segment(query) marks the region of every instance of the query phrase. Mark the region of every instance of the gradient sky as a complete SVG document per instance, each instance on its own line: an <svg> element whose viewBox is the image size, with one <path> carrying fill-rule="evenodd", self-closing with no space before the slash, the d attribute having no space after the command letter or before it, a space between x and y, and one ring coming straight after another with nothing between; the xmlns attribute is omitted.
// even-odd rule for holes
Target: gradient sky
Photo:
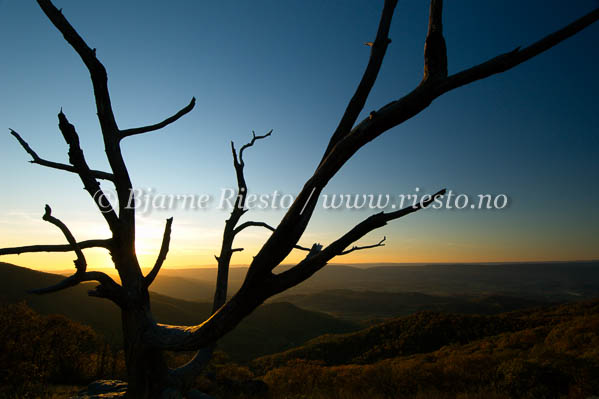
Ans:
<svg viewBox="0 0 599 399"><path fill-rule="evenodd" d="M123 149L135 187L168 194L209 194L215 199L205 210L158 210L138 217L138 253L143 266L151 266L158 251L165 217L175 216L170 254L165 267L213 265L228 211L214 209L223 188L235 187L229 140L241 145L257 134L274 128L273 136L246 152L246 176L252 193L297 193L314 169L368 61L369 49L363 44L375 37L382 1L173 1L54 1L107 67L112 100L118 123L123 128L158 122L197 97L197 109L166 129L124 140ZM365 245L387 236L387 246L338 258L334 262L470 262L599 259L599 167L598 58L599 27L598 23L538 57L510 71L442 96L420 115L384 134L359 152L332 181L326 193L403 194L433 192L443 187L475 197L479 193L506 194L511 202L503 210L425 210L390 224L364 238ZM67 163L66 147L56 124L60 106L77 129L90 166L107 170L88 73L80 60L33 1L0 0L0 122L6 134L0 135L3 190L0 199L0 247L65 242L58 229L40 219L46 202L79 240L108 237L108 230L76 175L28 164L29 157L8 133L8 128L16 129L43 158ZM463 1L446 2L444 23L451 73L538 39L598 6L596 1ZM428 8L425 1L399 1L390 35L393 40L363 115L403 95L417 85L422 75L422 55ZM329 243L375 210L317 210L301 244ZM39 269L70 268L73 254L4 256L0 260ZM246 249L234 257L233 264L246 264L268 235L264 230L247 230L236 244ZM283 212L271 209L250 211L245 218L276 224ZM110 260L101 250L88 251L89 268L107 266ZM298 252L287 259L292 262L304 255Z"/></svg>

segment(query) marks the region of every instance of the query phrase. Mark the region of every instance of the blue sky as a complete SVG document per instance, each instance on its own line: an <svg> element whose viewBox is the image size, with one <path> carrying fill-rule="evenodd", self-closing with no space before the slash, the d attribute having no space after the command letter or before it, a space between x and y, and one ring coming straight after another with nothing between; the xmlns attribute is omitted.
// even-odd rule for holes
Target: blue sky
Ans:
<svg viewBox="0 0 599 399"><path fill-rule="evenodd" d="M223 189L235 185L228 141L241 145L250 139L252 130L259 134L274 128L273 136L246 152L246 176L251 191L258 193L296 193L314 169L368 61L369 48L362 44L374 38L383 1L178 1L174 2L120 1L54 1L107 67L112 100L119 125L124 128L157 122L197 98L196 110L166 129L125 140L123 149L135 186L171 194L208 194L217 198ZM511 71L444 95L418 116L388 132L360 151L330 184L327 193L413 193L416 187L427 193L444 187L473 196L480 193L505 194L511 199L506 209L489 211L425 210L370 234L363 242L372 243L387 235L387 246L341 258L337 262L433 262L599 259L599 188L597 93L599 89L597 44L599 24ZM33 1L0 1L0 50L3 59L0 77L0 123L6 131L0 137L4 189L0 202L0 246L63 242L57 230L40 219L47 202L79 239L107 237L108 231L76 176L27 163L29 158L8 133L8 127L17 130L43 158L67 162L66 150L55 119L60 107L78 130L89 164L107 170L88 73L79 59ZM596 7L598 2L510 1L497 2L463 1L445 3L444 25L451 73L538 39ZM138 252L143 264L151 264L158 250L164 219L174 214L173 241L167 266L212 265L227 211L211 209L158 211L139 217ZM399 1L391 31L392 43L363 115L403 95L418 84L422 73L422 55L428 8L425 1ZM301 243L330 242L373 211L318 210ZM6 256L2 260L38 268L69 268L72 254ZM233 263L245 264L266 237L266 231L248 230L238 243L246 249ZM283 214L278 210L255 210L246 217L275 224ZM106 265L108 258L95 250L90 253L98 267Z"/></svg>

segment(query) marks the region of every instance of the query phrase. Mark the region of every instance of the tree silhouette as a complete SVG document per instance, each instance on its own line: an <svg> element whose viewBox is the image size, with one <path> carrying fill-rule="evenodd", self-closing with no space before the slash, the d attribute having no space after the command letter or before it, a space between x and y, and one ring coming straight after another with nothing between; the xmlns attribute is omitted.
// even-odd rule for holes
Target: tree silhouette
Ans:
<svg viewBox="0 0 599 399"><path fill-rule="evenodd" d="M88 294L113 301L121 309L124 344L128 374L128 398L156 398L174 392L187 393L194 378L205 366L217 341L238 325L240 321L268 298L306 280L337 256L358 250L383 245L383 240L371 245L351 246L369 232L425 207L446 192L441 190L419 204L391 212L383 212L370 216L328 245L315 244L308 248L297 245L316 207L320 194L330 180L359 149L386 131L408 120L426 108L438 97L452 90L510 69L534 57L580 31L599 19L599 8L559 30L524 48L518 48L456 73L449 74L446 49L442 26L442 0L431 0L424 50L424 74L418 85L406 95L381 107L362 120L357 121L379 72L390 41L388 34L397 0L385 0L375 40L366 44L371 47L369 60L358 87L349 102L312 176L307 180L289 209L275 228L261 222L250 221L238 224L244 214L247 188L244 176L243 152L268 135L253 135L251 141L238 150L232 145L233 162L236 174L239 195L224 229L221 251L217 257L218 271L212 316L199 324L192 326L174 326L157 323L151 313L148 290L167 256L173 219L167 219L159 256L150 272L143 276L135 251L135 207L129 202L133 186L121 150L121 141L131 136L158 130L176 121L194 108L196 98L175 114L159 123L131 129L120 129L113 113L107 82L106 69L83 39L50 0L36 0L42 10L78 54L90 73L98 117L110 170L106 172L90 169L80 145L78 133L62 111L58 114L59 128L68 147L69 165L42 159L15 130L10 131L36 164L77 174L110 228L111 238L77 242L67 226L53 215L48 205L42 218L60 228L68 243L63 245L40 245L1 249L0 255L30 252L76 252L75 273L57 285L36 290L36 294L55 292L86 281L96 281L100 284ZM235 236L248 227L264 227L273 232L252 260L241 288L227 301L227 284L229 265L233 253L241 249L233 247ZM88 271L83 250L96 247L108 250L121 280L120 284L102 272ZM168 369L163 356L164 351L197 351L191 362L175 369ZM305 250L307 254L304 259L284 272L272 272L293 249ZM101 189L100 180L113 183L118 197L112 203Z"/></svg>

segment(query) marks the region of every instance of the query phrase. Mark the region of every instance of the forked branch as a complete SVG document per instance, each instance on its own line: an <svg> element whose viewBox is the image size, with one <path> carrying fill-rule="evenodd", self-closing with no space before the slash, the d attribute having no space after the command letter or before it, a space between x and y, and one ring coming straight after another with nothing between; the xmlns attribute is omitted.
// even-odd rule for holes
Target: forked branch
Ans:
<svg viewBox="0 0 599 399"><path fill-rule="evenodd" d="M269 137L272 133L272 129L263 135L257 135L252 130L252 140L244 145L237 151L233 142L231 142L231 148L238 189L238 193L231 211L229 219L226 220L221 247L219 255L215 257L217 261L217 277L215 293L213 303L213 313L226 302L228 286L228 278L230 263L233 253L243 250L242 248L233 248L233 244L236 234L240 231L236 227L240 219L246 211L245 206L248 189L244 174L244 169L245 165L243 157L244 151L252 146L259 140Z"/></svg>
<svg viewBox="0 0 599 399"><path fill-rule="evenodd" d="M103 192L93 188L98 185L87 178L84 185L98 206L114 235L119 237L120 245L130 247L134 247L134 209L128 207L132 185L128 171L123 158L119 144L119 131L112 107L108 86L108 77L105 67L96 56L96 50L89 47L83 39L63 15L61 10L57 9L50 0L37 0L39 6L53 24L62 34L64 38L78 54L90 73L96 105L97 116L101 129L104 145L104 149L113 174L118 201L114 209ZM141 273L140 268L130 263L127 271L128 279L138 278ZM118 208L118 217L114 210ZM86 177L92 177L89 173ZM123 268L122 273L126 272Z"/></svg>
<svg viewBox="0 0 599 399"><path fill-rule="evenodd" d="M397 0L385 0L375 40L372 42L367 43L371 48L371 52L368 64L363 74L362 78L339 123L331 138L323 156L323 160L327 156L338 142L349 133L363 108L380 70L388 45L392 41L388 36L394 11L397 4Z"/></svg>
<svg viewBox="0 0 599 399"><path fill-rule="evenodd" d="M352 128L349 134L337 137L332 148L330 144L314 174L306 183L276 229L255 257L251 265L246 280L257 278L272 271L290 252L300 239L308 224L317 203L316 198L330 180L359 149L385 132L410 119L424 110L437 98L444 93L458 87L509 69L543 52L583 29L599 19L599 8L579 19L554 33L553 33L521 51L517 50L495 58L487 62L454 75L439 79L424 80L413 90L405 96L382 107ZM434 28L435 12L437 6L432 6Z"/></svg>
<svg viewBox="0 0 599 399"><path fill-rule="evenodd" d="M100 286L96 287L96 289L88 292L90 296L95 296L110 299L120 305L124 305L124 299L122 287L106 274L98 271L88 271L84 272L77 272L61 281L55 285L43 288L30 290L28 293L40 295L56 292L75 286L83 282L96 281L100 283Z"/></svg>
<svg viewBox="0 0 599 399"><path fill-rule="evenodd" d="M263 274L258 278L251 281L246 280L240 291L207 320L203 323L195 326L176 326L160 324L154 324L144 333L144 339L147 344L167 350L183 351L211 345L218 339L231 330L245 317L268 298L294 286L304 281L327 264L332 258L343 253L345 249L371 231L383 226L389 221L402 217L426 207L436 199L445 194L445 190L441 190L435 194L415 205L394 212L386 213L382 212L371 216L360 223L344 235L323 249L318 244L314 245L310 255L291 269L279 274Z"/></svg>
<svg viewBox="0 0 599 399"><path fill-rule="evenodd" d="M59 123L59 127L66 142L69 147L68 153L70 162L79 175L85 189L93 199L102 214L108 223L113 233L118 227L118 217L109 200L104 193L96 179L94 177L85 159L84 154L80 146L79 138L74 126L68 120L62 111L58 115Z"/></svg>
<svg viewBox="0 0 599 399"><path fill-rule="evenodd" d="M259 225L274 230L270 226L256 222L247 222L236 228L240 219L246 211L245 204L247 193L247 186L244 174L244 165L243 154L245 150L253 146L257 141L268 137L272 134L272 130L263 135L257 135L252 130L252 140L242 146L238 153L233 142L230 142L238 189L238 194L229 218L225 223L220 253L214 256L217 262L217 277L212 309L214 315L227 301L229 268L232 256L235 252L243 251L243 248L233 248L233 243L236 235L246 227L253 225ZM198 348L191 360L182 366L170 371L170 375L178 380L184 385L190 384L194 379L207 365L216 346L216 342L212 342L208 345Z"/></svg>
<svg viewBox="0 0 599 399"><path fill-rule="evenodd" d="M344 235L317 253L305 259L292 268L280 274L274 276L274 282L271 286L273 290L272 295L281 292L298 284L304 281L327 264L332 259L337 256L352 252L356 249L381 246L386 239L381 240L378 244L362 247L353 247L352 249L345 251L347 247L370 232L383 226L389 222L425 208L438 198L445 196L446 190L444 189L430 196L424 196L422 201L415 205L410 206L397 211L387 213L383 212L373 215L361 222Z"/></svg>
<svg viewBox="0 0 599 399"><path fill-rule="evenodd" d="M74 237L68 228L63 222L56 218L51 215L51 210L50 206L46 204L45 207L45 212L42 219L54 225L60 229L69 244L73 249L77 257L78 258L74 261L77 272L85 272L87 265L86 260L82 251L78 246L76 241Z"/></svg>
<svg viewBox="0 0 599 399"><path fill-rule="evenodd" d="M111 277L104 273L95 271L87 272L87 263L81 248L68 228L62 221L52 215L52 211L49 205L46 205L44 214L42 219L58 227L61 231L78 258L74 261L76 272L55 285L49 287L31 290L30 293L37 294L46 294L62 290L77 285L82 282L91 281L96 281L100 282L100 286L96 287L96 291L91 291L89 295L101 296L112 300L118 304L123 304L124 297L123 296L122 287L115 282Z"/></svg>
<svg viewBox="0 0 599 399"><path fill-rule="evenodd" d="M273 130L271 128L266 134L262 135L256 135L254 131L252 131L252 140L248 143L244 144L239 151L239 159L237 159L237 156L233 142L231 144L233 153L235 168L241 167L243 169L244 165L243 156L243 152L248 148L253 146L257 140L264 139L268 137L272 134Z"/></svg>

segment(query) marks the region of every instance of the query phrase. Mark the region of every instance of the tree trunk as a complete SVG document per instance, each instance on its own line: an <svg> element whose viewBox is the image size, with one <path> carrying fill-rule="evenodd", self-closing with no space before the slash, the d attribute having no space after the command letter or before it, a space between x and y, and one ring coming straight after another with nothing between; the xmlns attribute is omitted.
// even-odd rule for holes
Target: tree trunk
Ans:
<svg viewBox="0 0 599 399"><path fill-rule="evenodd" d="M158 349L152 348L142 342L142 334L145 324L147 323L146 312L149 312L149 306L145 309L141 307L124 309L122 312L122 319L124 347L128 381L127 397L138 399L150 399L161 398L165 390L168 386L168 368L162 351Z"/></svg>

